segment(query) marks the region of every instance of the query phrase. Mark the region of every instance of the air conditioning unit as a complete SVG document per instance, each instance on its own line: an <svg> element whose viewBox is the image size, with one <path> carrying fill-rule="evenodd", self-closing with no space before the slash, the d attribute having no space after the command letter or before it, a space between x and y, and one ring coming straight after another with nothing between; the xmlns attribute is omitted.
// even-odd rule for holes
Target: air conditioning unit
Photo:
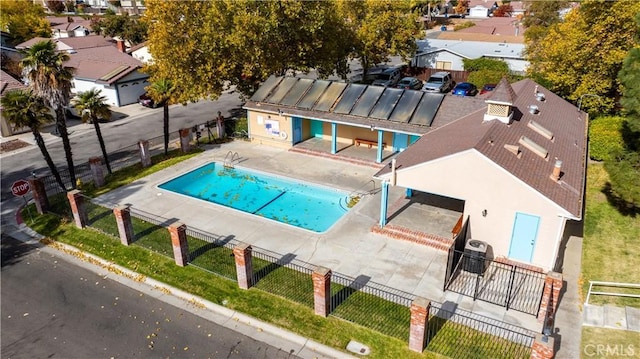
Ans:
<svg viewBox="0 0 640 359"><path fill-rule="evenodd" d="M486 256L488 245L486 242L478 240L470 239L465 246L463 260L463 269L468 272L481 275L483 274L485 270Z"/></svg>

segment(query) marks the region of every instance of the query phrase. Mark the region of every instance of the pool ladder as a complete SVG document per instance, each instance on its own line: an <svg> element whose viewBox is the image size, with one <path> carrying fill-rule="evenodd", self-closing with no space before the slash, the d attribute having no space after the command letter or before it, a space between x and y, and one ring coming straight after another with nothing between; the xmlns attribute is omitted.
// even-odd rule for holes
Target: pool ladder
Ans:
<svg viewBox="0 0 640 359"><path fill-rule="evenodd" d="M224 160L223 165L226 168L234 168L234 161L238 162L240 158L238 152L229 151L226 155Z"/></svg>
<svg viewBox="0 0 640 359"><path fill-rule="evenodd" d="M343 200L342 197L339 201L339 205L346 211L352 207L360 201L365 196L377 193L381 188L376 188L376 184L374 180L371 180L366 183L360 189L353 191L347 195ZM371 184L372 188L368 190L364 188ZM342 204L344 199L344 205Z"/></svg>

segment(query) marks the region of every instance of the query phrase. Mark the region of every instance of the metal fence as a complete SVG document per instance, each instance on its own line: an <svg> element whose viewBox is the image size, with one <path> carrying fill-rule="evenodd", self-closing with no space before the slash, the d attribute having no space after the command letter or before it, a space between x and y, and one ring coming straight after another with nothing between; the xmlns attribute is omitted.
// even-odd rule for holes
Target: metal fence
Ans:
<svg viewBox="0 0 640 359"><path fill-rule="evenodd" d="M130 208L130 211L134 236L134 240L132 244L140 246L167 257L173 258L173 248L169 231L165 228L176 220L168 219L151 214L135 208Z"/></svg>
<svg viewBox="0 0 640 359"><path fill-rule="evenodd" d="M453 358L503 358L507 359L520 358L530 358L531 350L535 336L534 332L523 328L474 314L457 308L454 303L448 302L441 304L432 302L429 311L429 320L427 330L427 350Z"/></svg>
<svg viewBox="0 0 640 359"><path fill-rule="evenodd" d="M86 226L87 226L119 239L119 233L115 216L113 212L114 205L109 205L105 203L97 203L89 197L83 196L84 204L87 215L87 219Z"/></svg>
<svg viewBox="0 0 640 359"><path fill-rule="evenodd" d="M415 296L409 293L404 292L369 281L369 277L361 276L354 278L339 274L334 272L331 278L331 315L363 326L393 337L405 340L409 337L410 317L410 306Z"/></svg>
<svg viewBox="0 0 640 359"><path fill-rule="evenodd" d="M231 237L218 236L187 226L186 232L189 249L190 251L189 256L190 260L189 264L204 270L231 280L237 281L237 274L233 249L236 245L236 241Z"/></svg>

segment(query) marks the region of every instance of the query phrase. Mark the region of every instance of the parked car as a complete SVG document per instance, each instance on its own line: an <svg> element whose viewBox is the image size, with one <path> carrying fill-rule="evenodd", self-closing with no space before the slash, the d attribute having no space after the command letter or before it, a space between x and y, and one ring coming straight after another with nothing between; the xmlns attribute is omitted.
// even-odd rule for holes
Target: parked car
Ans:
<svg viewBox="0 0 640 359"><path fill-rule="evenodd" d="M422 81L414 77L403 77L398 83L396 87L402 89L407 89L420 90L422 87Z"/></svg>
<svg viewBox="0 0 640 359"><path fill-rule="evenodd" d="M423 87L423 91L432 92L441 92L439 93L448 92L453 86L453 81L450 72L437 72L432 74L429 78L425 83Z"/></svg>
<svg viewBox="0 0 640 359"><path fill-rule="evenodd" d="M148 94L149 93L144 93L139 97L139 101L138 101L140 105L151 108L156 108L161 104L156 103L153 100Z"/></svg>
<svg viewBox="0 0 640 359"><path fill-rule="evenodd" d="M396 86L401 77L402 73L400 68L389 68L384 71L380 74L378 74L376 79L373 81L372 85L382 86L389 87Z"/></svg>
<svg viewBox="0 0 640 359"><path fill-rule="evenodd" d="M478 91L476 86L471 83L466 82L462 82L462 83L457 84L454 88L452 92L454 95L463 96L474 96L476 95Z"/></svg>
<svg viewBox="0 0 640 359"><path fill-rule="evenodd" d="M481 90L479 94L481 95L494 90L496 86L496 84L485 84Z"/></svg>

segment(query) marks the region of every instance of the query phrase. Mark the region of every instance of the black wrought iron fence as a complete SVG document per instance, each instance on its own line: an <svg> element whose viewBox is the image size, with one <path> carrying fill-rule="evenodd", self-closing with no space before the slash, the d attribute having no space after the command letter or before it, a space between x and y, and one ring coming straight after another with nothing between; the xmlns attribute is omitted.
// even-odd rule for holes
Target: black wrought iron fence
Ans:
<svg viewBox="0 0 640 359"><path fill-rule="evenodd" d="M456 308L455 304L448 302L441 304L432 302L429 311L429 320L427 328L427 350L453 358L503 358L507 359L520 358L530 358L532 345L535 337L535 332L523 328L481 316Z"/></svg>
<svg viewBox="0 0 640 359"><path fill-rule="evenodd" d="M216 274L231 280L237 281L237 274L233 249L236 244L232 237L217 236L188 226L186 232L189 249L190 264L212 273Z"/></svg>
<svg viewBox="0 0 640 359"><path fill-rule="evenodd" d="M296 260L294 254L288 254L283 256L261 249L254 248L252 253L253 257L253 279L254 287L279 296L283 297L311 308L314 308L314 294L313 283L311 275L314 269L311 264Z"/></svg>
<svg viewBox="0 0 640 359"><path fill-rule="evenodd" d="M331 315L363 326L393 337L405 340L409 337L410 319L410 306L415 296L409 293L404 292L375 283L369 281L369 277L363 276L354 278L339 274L334 272L331 279Z"/></svg>
<svg viewBox="0 0 640 359"><path fill-rule="evenodd" d="M173 258L173 248L169 231L165 228L175 221L160 217L138 209L130 208L130 211L134 236L133 244L143 247L165 256Z"/></svg>
<svg viewBox="0 0 640 359"><path fill-rule="evenodd" d="M119 233L115 216L113 212L114 205L109 206L105 203L100 204L95 202L89 197L83 196L84 205L87 216L87 221L86 225L99 231L119 239Z"/></svg>

